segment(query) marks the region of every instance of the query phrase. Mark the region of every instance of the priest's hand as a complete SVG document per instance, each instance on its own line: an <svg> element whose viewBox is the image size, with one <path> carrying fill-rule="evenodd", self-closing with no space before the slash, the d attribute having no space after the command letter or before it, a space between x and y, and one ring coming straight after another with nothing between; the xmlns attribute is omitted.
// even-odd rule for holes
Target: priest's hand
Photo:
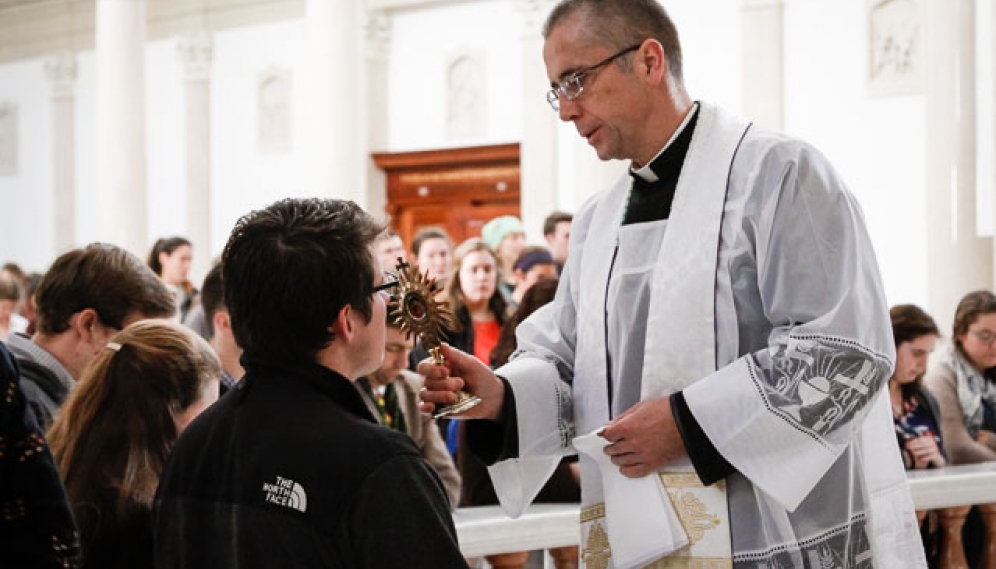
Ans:
<svg viewBox="0 0 996 569"><path fill-rule="evenodd" d="M440 365L436 364L429 357L418 364L417 372L425 377L424 388L420 393L420 412L434 414L436 406L444 406L455 402L455 391L462 389L471 394L481 397L482 403L458 415L451 415L452 418L469 419L481 418L495 420L499 419L504 398L504 384L492 371L489 367L475 357L443 343L439 349L446 363Z"/></svg>
<svg viewBox="0 0 996 569"><path fill-rule="evenodd" d="M600 435L611 443L605 447L605 452L611 456L612 463L620 467L620 473L626 477L636 478L651 474L672 461L686 454L684 444L671 411L670 397L662 397L637 403L606 426Z"/></svg>

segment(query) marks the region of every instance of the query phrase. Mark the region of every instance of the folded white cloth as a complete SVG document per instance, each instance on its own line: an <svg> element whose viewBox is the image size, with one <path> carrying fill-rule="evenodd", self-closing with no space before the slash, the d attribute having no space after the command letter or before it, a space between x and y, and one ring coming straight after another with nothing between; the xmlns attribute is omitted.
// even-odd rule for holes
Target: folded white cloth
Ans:
<svg viewBox="0 0 996 569"><path fill-rule="evenodd" d="M642 567L687 545L689 540L664 486L656 472L640 478L629 478L622 475L603 449L609 442L598 434L599 430L576 438L572 441L576 449L593 459L599 467L603 488L606 530L611 551L614 569L633 569Z"/></svg>
<svg viewBox="0 0 996 569"><path fill-rule="evenodd" d="M562 459L558 456L544 456L510 459L498 462L488 468L489 474L496 492L500 499L500 505L507 516L514 519L520 517L542 489L544 484L550 477Z"/></svg>

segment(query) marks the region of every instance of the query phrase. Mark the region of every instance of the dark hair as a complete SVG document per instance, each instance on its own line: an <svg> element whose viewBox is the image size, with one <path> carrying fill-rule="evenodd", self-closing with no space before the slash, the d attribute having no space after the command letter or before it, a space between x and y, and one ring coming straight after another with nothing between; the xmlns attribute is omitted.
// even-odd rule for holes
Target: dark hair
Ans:
<svg viewBox="0 0 996 569"><path fill-rule="evenodd" d="M221 262L214 265L205 277L200 293L201 304L203 309L209 338L214 336L215 330L213 320L216 313L220 310L226 309L224 297Z"/></svg>
<svg viewBox="0 0 996 569"><path fill-rule="evenodd" d="M987 290L978 290L967 294L960 300L955 313L952 340L957 350L965 357L961 343L958 337L967 333L971 325L982 315L996 313L996 295Z"/></svg>
<svg viewBox="0 0 996 569"><path fill-rule="evenodd" d="M463 332L463 326L457 313L466 307L464 294L462 290L459 273L462 264L466 256L474 252L487 252L495 260L495 277L497 285L498 273L498 260L494 251L490 249L481 238L470 238L459 245L454 252L454 258L449 280L445 289L448 294L448 309L451 316L451 324L454 332ZM497 287L488 302L488 307L495 316L499 324L503 324L507 315L507 304L502 294Z"/></svg>
<svg viewBox="0 0 996 569"><path fill-rule="evenodd" d="M669 74L678 82L683 82L682 55L678 33L670 17L657 0L563 0L550 12L542 31L545 40L559 24L576 14L581 18L581 25L593 44L607 47L612 51L621 50L649 39L657 40L661 44L668 61ZM617 64L628 72L630 65L628 58L620 58Z"/></svg>
<svg viewBox="0 0 996 569"><path fill-rule="evenodd" d="M535 266L544 264L555 265L555 261L547 247L535 245L524 247L520 254L516 259L513 265L513 270L521 270L526 273Z"/></svg>
<svg viewBox="0 0 996 569"><path fill-rule="evenodd" d="M179 236L174 237L158 239L151 250L147 261L148 265L157 276L162 276L163 267L159 259L161 252L171 256L177 248L184 246L192 247L191 242L186 238Z"/></svg>
<svg viewBox="0 0 996 569"><path fill-rule="evenodd" d="M375 276L371 244L384 227L353 202L329 199L285 199L260 210L251 212L238 220L222 255L223 295L230 314L235 340L246 352L289 363L310 363L334 338L329 329L343 307L350 305L369 320L372 314L372 288Z"/></svg>
<svg viewBox="0 0 996 569"><path fill-rule="evenodd" d="M423 243L428 240L433 239L441 239L447 242L452 250L452 241L446 232L442 229L438 227L424 227L418 231L412 240L411 249L412 254L417 257Z"/></svg>
<svg viewBox="0 0 996 569"><path fill-rule="evenodd" d="M69 395L47 435L51 449L62 476L74 511L101 502L100 495L107 488L116 488L122 499L150 506L168 453L178 437L176 419L199 399L212 382L216 385L221 373L220 363L208 344L194 333L176 324L160 320L148 320L134 323L113 337L112 343L95 357ZM115 344L120 347L117 352L110 347Z"/></svg>
<svg viewBox="0 0 996 569"><path fill-rule="evenodd" d="M20 301L26 298L25 290L20 279L13 273L5 269L0 269L0 300L5 300Z"/></svg>
<svg viewBox="0 0 996 569"><path fill-rule="evenodd" d="M517 347L515 332L519 324L539 308L552 301L556 294L559 282L556 278L540 280L526 291L519 306L502 328L498 341L490 355L491 367L496 368L505 364Z"/></svg>
<svg viewBox="0 0 996 569"><path fill-rule="evenodd" d="M925 335L940 335L939 329L933 319L918 306L910 304L892 306L890 314L896 348L904 342L911 341Z"/></svg>
<svg viewBox="0 0 996 569"><path fill-rule="evenodd" d="M939 336L940 332L933 319L925 312L917 306L910 304L893 306L889 311L892 326L895 344L897 348L904 342L914 341L920 337L928 335ZM922 377L918 377L915 381L901 385L901 392L904 400L909 400L921 390Z"/></svg>
<svg viewBox="0 0 996 569"><path fill-rule="evenodd" d="M59 256L43 278L35 294L38 318L37 329L42 334L58 334L68 329L70 320L73 315L87 308L93 308L102 324L118 329L122 329L125 318L134 310L148 318L168 318L176 314L174 298L160 279L136 256L114 245L99 243L93 243L82 249L76 249Z"/></svg>
<svg viewBox="0 0 996 569"><path fill-rule="evenodd" d="M573 218L572 214L560 211L555 211L547 216L544 221L543 230L544 236L553 234L556 232L556 228L559 223L566 222L572 222Z"/></svg>
<svg viewBox="0 0 996 569"><path fill-rule="evenodd" d="M25 293L28 298L34 295L43 279L44 275L42 273L34 272L26 274L25 281Z"/></svg>

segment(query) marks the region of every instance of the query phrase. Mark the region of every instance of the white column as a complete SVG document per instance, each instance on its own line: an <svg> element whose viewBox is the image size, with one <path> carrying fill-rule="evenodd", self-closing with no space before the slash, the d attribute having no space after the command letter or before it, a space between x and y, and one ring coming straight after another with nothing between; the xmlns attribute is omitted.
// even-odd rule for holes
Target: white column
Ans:
<svg viewBox="0 0 996 569"><path fill-rule="evenodd" d="M784 120L784 0L743 0L741 7L742 53L742 67L743 111L745 115L759 124L774 129L782 129Z"/></svg>
<svg viewBox="0 0 996 569"><path fill-rule="evenodd" d="M557 115L545 100L545 93L550 89L543 57L542 25L555 3L549 0L518 0L517 6L523 17L522 51L523 55L523 132L520 153L521 215L529 243L544 244L542 229L544 218L558 207L558 185Z"/></svg>
<svg viewBox="0 0 996 569"><path fill-rule="evenodd" d="M976 5L982 10L975 17L987 17L978 30L983 48L987 49L988 55L980 65L987 65L980 69L980 73L988 75L987 79L980 77L979 81L986 81L986 88L980 90L982 94L978 104L980 111L984 106L988 112L980 112L977 118L981 123L984 115L988 123L982 129L982 136L988 136L988 144L984 145L985 151L980 150L979 154L980 158L976 164L979 175L987 177L980 184L980 192L987 192L990 204L990 232L996 239L996 36L996 6L989 2ZM993 281L996 286L996 244L994 244L994 257L993 264L994 274Z"/></svg>
<svg viewBox="0 0 996 569"><path fill-rule="evenodd" d="M76 244L76 214L74 108L75 104L74 89L77 76L77 63L75 53L68 51L58 54L47 61L44 67L52 85L53 184L54 242L56 255L73 248Z"/></svg>
<svg viewBox="0 0 996 569"><path fill-rule="evenodd" d="M178 56L185 68L186 212L186 235L194 245L194 254L191 277L194 282L200 282L209 270L213 253L211 246L211 175L210 88L210 77L213 54L213 42L209 33L199 32L180 37L177 44Z"/></svg>
<svg viewBox="0 0 996 569"><path fill-rule="evenodd" d="M100 240L121 246L144 258L148 246L147 223L144 64L146 36L146 0L97 0L95 37L97 106L96 113L98 235Z"/></svg>
<svg viewBox="0 0 996 569"><path fill-rule="evenodd" d="M927 178L928 308L943 330L949 328L958 301L967 292L978 289L993 289L993 251L991 238L978 238L976 214L976 191L975 15L975 0L947 0L943 2L926 2L926 85L927 155L926 174Z"/></svg>
<svg viewBox="0 0 996 569"><path fill-rule="evenodd" d="M363 159L367 173L366 194L367 210L375 216L386 216L385 209L387 202L386 187L387 183L386 176L368 157L371 152L381 152L386 150L388 145L388 99L387 94L389 87L388 73L391 39L391 15L385 10L375 10L366 12L366 26L365 59L366 69L363 99L366 105L366 132L367 136L366 155Z"/></svg>
<svg viewBox="0 0 996 569"><path fill-rule="evenodd" d="M306 12L308 25L312 105L308 113L311 143L310 151L312 192L316 195L353 200L361 206L366 207L365 175L367 161L363 114L367 108L362 99L361 63L362 59L360 32L362 28L360 0L306 0Z"/></svg>

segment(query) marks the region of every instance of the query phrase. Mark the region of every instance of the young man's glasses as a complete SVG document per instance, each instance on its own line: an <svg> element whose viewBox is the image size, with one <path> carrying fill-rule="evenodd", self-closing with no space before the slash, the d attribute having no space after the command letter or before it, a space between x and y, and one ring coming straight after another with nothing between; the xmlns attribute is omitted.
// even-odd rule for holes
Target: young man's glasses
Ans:
<svg viewBox="0 0 996 569"><path fill-rule="evenodd" d="M625 49L593 65L586 67L574 72L565 79L556 84L546 95L546 99L554 111L559 111L560 104L558 99L562 95L572 101L582 94L584 90L583 80L586 75L610 63L620 57L638 49L643 44L636 44Z"/></svg>
<svg viewBox="0 0 996 569"><path fill-rule="evenodd" d="M371 294L379 294L383 297L385 301L389 301L391 298L393 289L399 285L399 283L396 276L390 273L384 273L382 277L382 284L373 287Z"/></svg>

